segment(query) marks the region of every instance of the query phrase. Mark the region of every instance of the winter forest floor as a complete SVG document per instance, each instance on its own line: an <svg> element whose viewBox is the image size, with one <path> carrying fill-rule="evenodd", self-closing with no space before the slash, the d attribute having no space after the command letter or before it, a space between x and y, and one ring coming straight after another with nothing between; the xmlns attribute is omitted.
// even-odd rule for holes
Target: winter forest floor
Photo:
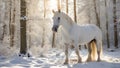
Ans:
<svg viewBox="0 0 120 68"><path fill-rule="evenodd" d="M83 49L82 49L80 53L81 53L83 59L83 63L76 63L76 60L77 58L74 52L74 51L71 50L70 53L72 53L69 58L70 58L70 63L68 65L64 65L63 63L65 58L63 50L55 49L56 48L52 49L49 49L48 52L47 52L42 56L44 57L35 57L33 56L29 58L27 57L19 57L16 55L10 58L7 58L0 56L0 68L120 68L120 47L119 49L111 50L105 50L104 48L102 62L84 62L87 57L87 50Z"/></svg>

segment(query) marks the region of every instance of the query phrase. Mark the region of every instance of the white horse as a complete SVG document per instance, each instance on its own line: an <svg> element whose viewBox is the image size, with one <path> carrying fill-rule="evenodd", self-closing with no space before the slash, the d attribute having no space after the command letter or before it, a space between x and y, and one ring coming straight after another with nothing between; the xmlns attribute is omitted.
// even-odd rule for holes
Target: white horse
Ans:
<svg viewBox="0 0 120 68"><path fill-rule="evenodd" d="M101 31L96 25L92 24L78 25L75 23L73 21L68 15L60 11L53 11L54 15L53 17L53 21L54 23L52 28L53 32L57 32L59 26L61 25L64 29L67 34L68 35L64 38L69 39L65 41L66 43L65 42L66 47L65 48L65 52L66 58L64 64L68 64L68 45L74 45L75 49L75 51L78 57L78 61L79 63L83 61L82 60L79 53L79 45L82 45L90 43L92 40L95 40L96 45L97 49L97 52L98 56L97 61L100 61L101 60L102 50L102 33Z"/></svg>

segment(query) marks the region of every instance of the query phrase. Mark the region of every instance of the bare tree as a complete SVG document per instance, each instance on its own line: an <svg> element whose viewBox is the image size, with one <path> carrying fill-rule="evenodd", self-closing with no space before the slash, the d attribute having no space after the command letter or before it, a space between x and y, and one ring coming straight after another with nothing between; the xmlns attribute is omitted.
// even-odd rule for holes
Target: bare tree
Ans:
<svg viewBox="0 0 120 68"><path fill-rule="evenodd" d="M118 35L117 32L118 34L117 29L117 21L116 8L116 0L113 0L113 14L114 26L114 44L115 48L118 48Z"/></svg>
<svg viewBox="0 0 120 68"><path fill-rule="evenodd" d="M2 22L2 25L1 28L2 28L2 33L1 33L2 35L0 36L0 41L3 42L5 35L7 32L6 31L7 30L7 25L4 20L6 19L7 16L7 3L4 5L5 7L3 10L0 10L0 11L2 11L3 15L2 19L0 19L0 24L1 24L1 22ZM0 1L1 3L2 1ZM7 2L7 1L6 2ZM4 11L4 12L3 12ZM3 20L2 20L3 19ZM2 21L1 20L2 20Z"/></svg>
<svg viewBox="0 0 120 68"><path fill-rule="evenodd" d="M0 39L2 42L4 38L6 33L6 24L3 25L3 30L2 35Z"/></svg>
<svg viewBox="0 0 120 68"><path fill-rule="evenodd" d="M87 15L88 13L88 19L89 17L88 22L90 25L91 23L91 18L90 14L90 10L89 8Z"/></svg>
<svg viewBox="0 0 120 68"><path fill-rule="evenodd" d="M43 29L42 38L42 48L44 46L45 42L45 25L43 25ZM46 0L44 0L44 19L45 21L46 13ZM45 23L45 22L44 21L44 23Z"/></svg>
<svg viewBox="0 0 120 68"><path fill-rule="evenodd" d="M68 15L68 0L66 0L66 12Z"/></svg>
<svg viewBox="0 0 120 68"><path fill-rule="evenodd" d="M21 11L20 9L21 13L20 28L20 33L21 31L20 35L21 39L20 45L21 43L20 48L20 54L24 54L24 56L27 52L27 47L26 34L26 1L25 0L21 0L20 6L21 4Z"/></svg>
<svg viewBox="0 0 120 68"><path fill-rule="evenodd" d="M89 20L88 18L89 25L91 22L91 14L90 16L91 12L91 1L86 2L88 3L87 13Z"/></svg>
<svg viewBox="0 0 120 68"><path fill-rule="evenodd" d="M57 5L58 10L61 10L61 2L60 4L61 0L56 1L58 2Z"/></svg>
<svg viewBox="0 0 120 68"><path fill-rule="evenodd" d="M106 27L107 33L106 31L107 41L107 47L110 48L109 40L108 27L108 22L109 24L108 19L108 15L107 11L108 13L107 8L107 0L105 0L105 7L106 13L105 11L106 21Z"/></svg>
<svg viewBox="0 0 120 68"><path fill-rule="evenodd" d="M100 22L99 15L97 11L97 9L96 0L93 0L94 7L95 13L97 24L98 27L100 27Z"/></svg>
<svg viewBox="0 0 120 68"><path fill-rule="evenodd" d="M76 0L74 0L74 20L77 24L77 20L76 9Z"/></svg>
<svg viewBox="0 0 120 68"><path fill-rule="evenodd" d="M9 18L10 22L9 20L9 26L10 38L10 45L11 47L14 46L14 41L15 29L15 11L16 13L15 4L15 0L10 0L10 20ZM13 3L13 7L12 5Z"/></svg>
<svg viewBox="0 0 120 68"><path fill-rule="evenodd" d="M52 43L52 47L55 47L55 33L53 31Z"/></svg>

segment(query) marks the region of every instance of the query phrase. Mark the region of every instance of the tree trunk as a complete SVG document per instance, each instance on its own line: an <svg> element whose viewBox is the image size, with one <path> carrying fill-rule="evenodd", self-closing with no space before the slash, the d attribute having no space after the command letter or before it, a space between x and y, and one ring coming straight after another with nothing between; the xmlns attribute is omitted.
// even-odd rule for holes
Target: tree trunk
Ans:
<svg viewBox="0 0 120 68"><path fill-rule="evenodd" d="M77 24L77 20L76 9L76 0L74 0L74 20Z"/></svg>
<svg viewBox="0 0 120 68"><path fill-rule="evenodd" d="M42 38L42 48L45 44L45 27L43 25L43 29Z"/></svg>
<svg viewBox="0 0 120 68"><path fill-rule="evenodd" d="M43 25L43 29L42 38L42 48L44 46L45 42L45 25ZM46 0L44 0L44 21L45 21L46 13ZM45 22L44 22L44 23L45 23Z"/></svg>
<svg viewBox="0 0 120 68"><path fill-rule="evenodd" d="M87 11L89 11L88 14L88 19L89 17L88 22L90 25L91 23L91 18L90 13L90 9Z"/></svg>
<svg viewBox="0 0 120 68"><path fill-rule="evenodd" d="M87 14L89 19L88 20L89 24L91 24L91 10L90 5L91 7L91 3L92 2L88 1L88 7Z"/></svg>
<svg viewBox="0 0 120 68"><path fill-rule="evenodd" d="M2 35L0 39L2 41L3 41L6 33L6 24L3 25L3 30Z"/></svg>
<svg viewBox="0 0 120 68"><path fill-rule="evenodd" d="M68 15L68 0L66 0L66 12Z"/></svg>
<svg viewBox="0 0 120 68"><path fill-rule="evenodd" d="M118 48L118 39L117 36L118 38L117 29L117 21L116 8L116 0L113 0L113 14L114 26L114 44L115 48Z"/></svg>
<svg viewBox="0 0 120 68"><path fill-rule="evenodd" d="M22 54L26 54L27 52L27 47L26 34L26 17L25 19L26 15L26 1L25 0L21 0L21 17L22 19L20 21L20 33L21 31L20 35L21 39L20 45L21 43L20 52Z"/></svg>
<svg viewBox="0 0 120 68"><path fill-rule="evenodd" d="M2 27L2 34L1 32L2 36L1 34L0 39L1 43L3 43L5 35L6 33L7 35L6 29L7 31L7 25L5 21L3 20L7 20L6 19L8 15L7 16L8 9L7 11L8 6L7 8L7 3L6 1L5 5L1 5L6 7L2 10L0 10L2 12L3 16L1 15L3 17L0 17L1 18L0 21L0 26L2 23L1 29ZM1 0L0 2L2 2Z"/></svg>
<svg viewBox="0 0 120 68"><path fill-rule="evenodd" d="M97 26L100 27L100 21L99 16L97 10L96 0L93 0L94 7L96 19L97 22Z"/></svg>
<svg viewBox="0 0 120 68"><path fill-rule="evenodd" d="M107 33L106 31L107 41L107 47L110 48L109 40L108 27L108 22L109 24L108 20L108 16L107 11L108 13L107 8L107 0L105 0L105 7L106 13L105 11L106 21L106 29Z"/></svg>
<svg viewBox="0 0 120 68"><path fill-rule="evenodd" d="M12 1L10 0L10 7L12 7L12 2L13 4L13 8L10 8L10 20L9 25L10 37L10 46L13 47L14 45L14 41L15 29L15 11L16 13L15 4L15 0ZM12 9L13 9L13 10L12 11ZM13 12L13 13L12 14L12 12Z"/></svg>
<svg viewBox="0 0 120 68"><path fill-rule="evenodd" d="M9 32L10 36L10 47L11 45L11 20L12 16L11 18L12 12L12 0L10 0L10 5L9 3L10 8L9 12L10 10L9 14L10 18L9 16L9 30L10 34Z"/></svg>
<svg viewBox="0 0 120 68"><path fill-rule="evenodd" d="M58 12L60 9L61 11L61 5L60 1L62 0L58 0L57 3Z"/></svg>
<svg viewBox="0 0 120 68"><path fill-rule="evenodd" d="M52 44L53 49L55 46L55 33L53 32Z"/></svg>

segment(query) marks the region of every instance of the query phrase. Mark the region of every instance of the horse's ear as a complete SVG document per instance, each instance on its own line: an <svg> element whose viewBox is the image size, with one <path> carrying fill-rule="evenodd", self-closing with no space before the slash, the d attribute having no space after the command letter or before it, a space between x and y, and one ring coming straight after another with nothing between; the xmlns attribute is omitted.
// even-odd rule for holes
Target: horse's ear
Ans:
<svg viewBox="0 0 120 68"><path fill-rule="evenodd" d="M55 13L54 9L53 11L52 9L53 15Z"/></svg>

